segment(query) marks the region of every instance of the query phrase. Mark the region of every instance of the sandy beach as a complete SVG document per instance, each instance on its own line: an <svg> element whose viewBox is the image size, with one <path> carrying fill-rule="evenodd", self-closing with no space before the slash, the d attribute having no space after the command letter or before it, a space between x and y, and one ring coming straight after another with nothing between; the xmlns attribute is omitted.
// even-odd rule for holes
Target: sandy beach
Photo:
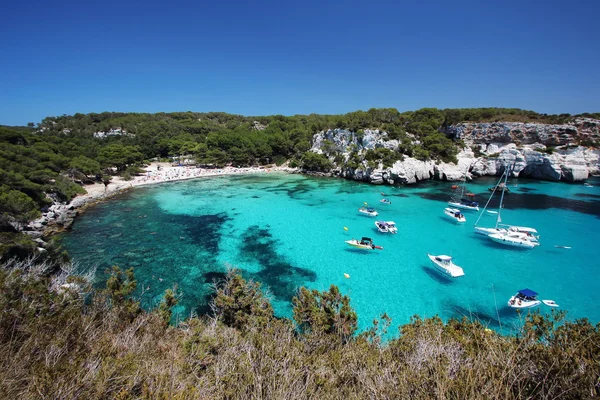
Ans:
<svg viewBox="0 0 600 400"><path fill-rule="evenodd" d="M105 188L104 184L100 183L84 186L88 194L77 196L71 203L78 207L91 201L99 200L105 197L109 197L124 190L135 187L189 179L217 176L240 174L268 173L277 171L284 172L292 172L296 170L288 167L248 167L238 168L229 166L221 168L206 169L193 166L174 166L166 162L153 162L144 168L144 173L128 181L124 180L120 177L114 177L110 184Z"/></svg>
<svg viewBox="0 0 600 400"><path fill-rule="evenodd" d="M29 222L22 231L39 239L42 234L50 234L70 227L75 217L84 206L98 202L135 187L189 179L218 176L241 174L248 174L277 172L295 172L296 169L285 167L247 167L241 168L229 167L208 169L191 166L174 166L169 163L153 162L144 168L144 172L127 181L115 176L107 187L102 182L84 186L87 193L76 197L68 204L54 203L40 218Z"/></svg>

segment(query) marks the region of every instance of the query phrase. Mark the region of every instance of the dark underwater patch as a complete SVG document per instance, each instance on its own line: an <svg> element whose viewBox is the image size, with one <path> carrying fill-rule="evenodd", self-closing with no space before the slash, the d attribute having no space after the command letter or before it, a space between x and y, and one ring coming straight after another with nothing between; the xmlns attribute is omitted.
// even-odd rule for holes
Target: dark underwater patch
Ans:
<svg viewBox="0 0 600 400"><path fill-rule="evenodd" d="M589 198L596 199L600 199L600 195L591 194L585 193L577 193L573 195L576 197Z"/></svg>
<svg viewBox="0 0 600 400"><path fill-rule="evenodd" d="M477 320L485 325L497 328L500 328L502 323L509 324L511 319L514 319L517 315L514 310L506 306L499 306L498 311L498 315L491 314L478 308L466 308L457 304L451 304L451 308L453 311L451 317L459 320L466 316L470 320ZM497 320L499 316L500 321Z"/></svg>
<svg viewBox="0 0 600 400"><path fill-rule="evenodd" d="M409 195L400 193L401 194L387 194L384 196L389 197L395 197L406 198L410 197Z"/></svg>
<svg viewBox="0 0 600 400"><path fill-rule="evenodd" d="M242 236L242 246L240 250L241 256L248 260L257 261L262 269L257 273L251 274L252 278L263 283L278 300L290 301L293 296L298 286L307 280L312 282L316 280L316 273L306 269L293 266L283 257L277 253L276 248L277 242L272 237L269 231L256 226L251 226Z"/></svg>
<svg viewBox="0 0 600 400"><path fill-rule="evenodd" d="M533 188L521 187L517 190L520 192L528 193L529 192L535 191L538 189Z"/></svg>
<svg viewBox="0 0 600 400"><path fill-rule="evenodd" d="M218 254L222 226L231 218L225 213L218 214L214 214L199 216L176 216L176 224L183 227L187 237L189 237L194 244L200 247L206 252L214 257Z"/></svg>
<svg viewBox="0 0 600 400"><path fill-rule="evenodd" d="M213 284L211 283L222 281L226 279L227 275L228 274L224 272L210 271L202 274L202 278L204 283Z"/></svg>

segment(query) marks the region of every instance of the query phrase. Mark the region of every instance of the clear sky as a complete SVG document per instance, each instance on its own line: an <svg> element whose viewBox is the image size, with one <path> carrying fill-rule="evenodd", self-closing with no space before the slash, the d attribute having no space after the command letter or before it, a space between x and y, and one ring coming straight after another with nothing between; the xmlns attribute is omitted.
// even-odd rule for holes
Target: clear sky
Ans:
<svg viewBox="0 0 600 400"><path fill-rule="evenodd" d="M162 111L220 111L248 115L340 113L375 107L393 107L403 111L429 107L516 107L546 113L600 112L600 0L586 1L523 0L515 1L357 1L349 0L293 1L129 1L4 1L0 7L0 124L13 125L37 122L50 115L111 111L157 112Z"/></svg>

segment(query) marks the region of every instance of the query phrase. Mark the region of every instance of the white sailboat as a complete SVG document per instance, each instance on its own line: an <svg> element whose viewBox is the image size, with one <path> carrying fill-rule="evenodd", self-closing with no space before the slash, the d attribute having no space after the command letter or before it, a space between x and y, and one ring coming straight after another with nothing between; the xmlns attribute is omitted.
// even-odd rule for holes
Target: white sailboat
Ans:
<svg viewBox="0 0 600 400"><path fill-rule="evenodd" d="M479 221L484 214L490 201L496 191L493 191L484 208L477 220L474 227L475 233L481 234L498 243L510 246L530 249L535 247L539 244L537 232L534 228L502 224L501 213L505 191L502 190L499 207L497 213L496 223L494 227L484 227L478 226ZM502 187L506 187L509 171L508 167L505 167L505 171L498 182L495 188Z"/></svg>

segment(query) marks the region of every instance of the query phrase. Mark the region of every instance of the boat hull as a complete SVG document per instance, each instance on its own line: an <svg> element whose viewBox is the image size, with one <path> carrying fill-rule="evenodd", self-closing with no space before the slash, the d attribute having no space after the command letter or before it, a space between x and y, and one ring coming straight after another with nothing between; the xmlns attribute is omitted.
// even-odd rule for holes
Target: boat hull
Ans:
<svg viewBox="0 0 600 400"><path fill-rule="evenodd" d="M466 222L466 218L461 214L459 210L455 209L447 208L445 208L443 212L446 217L458 223L462 223ZM458 218L456 215L458 212L460 215Z"/></svg>
<svg viewBox="0 0 600 400"><path fill-rule="evenodd" d="M467 205L457 202L448 202L448 205L455 208L459 208L461 209L473 211L477 211L477 212L481 209L477 206L471 206Z"/></svg>
<svg viewBox="0 0 600 400"><path fill-rule="evenodd" d="M517 309L523 309L532 308L538 306L542 303L540 300L527 300L519 299L518 297L514 296L508 301L507 305L512 308Z"/></svg>
<svg viewBox="0 0 600 400"><path fill-rule="evenodd" d="M531 249L536 247L536 244L530 241L519 238L508 236L504 234L491 234L487 237L495 242L501 244L509 246L527 249Z"/></svg>

